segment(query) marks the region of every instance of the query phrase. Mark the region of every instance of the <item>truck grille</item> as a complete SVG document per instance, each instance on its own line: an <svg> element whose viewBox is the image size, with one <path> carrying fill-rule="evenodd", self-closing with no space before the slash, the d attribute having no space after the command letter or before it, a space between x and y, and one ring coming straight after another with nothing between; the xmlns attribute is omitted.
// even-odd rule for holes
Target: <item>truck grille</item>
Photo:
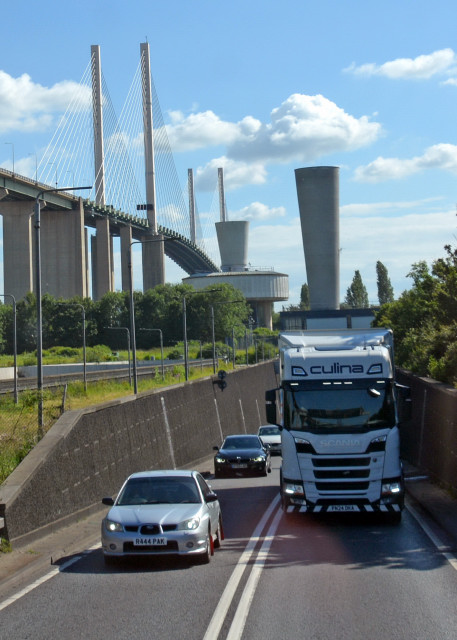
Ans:
<svg viewBox="0 0 457 640"><path fill-rule="evenodd" d="M368 490L369 484L368 482L316 482L316 489L323 492L328 491L355 491L359 492Z"/></svg>
<svg viewBox="0 0 457 640"><path fill-rule="evenodd" d="M358 470L360 469L350 470L346 469L344 470L316 471L314 471L314 477L317 479L335 479L342 478L340 479L363 478L368 478L370 473L370 469Z"/></svg>
<svg viewBox="0 0 457 640"><path fill-rule="evenodd" d="M360 467L364 466L368 467L370 464L370 457L356 458L327 458L323 457L315 458L313 456L312 461L313 467Z"/></svg>

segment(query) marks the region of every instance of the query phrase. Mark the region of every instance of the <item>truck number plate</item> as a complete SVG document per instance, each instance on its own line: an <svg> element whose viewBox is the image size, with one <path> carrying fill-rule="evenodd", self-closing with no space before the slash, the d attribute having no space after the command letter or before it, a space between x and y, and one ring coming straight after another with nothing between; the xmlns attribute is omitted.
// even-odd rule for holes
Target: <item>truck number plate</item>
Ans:
<svg viewBox="0 0 457 640"><path fill-rule="evenodd" d="M358 512L360 508L356 505L330 505L327 510L329 512Z"/></svg>

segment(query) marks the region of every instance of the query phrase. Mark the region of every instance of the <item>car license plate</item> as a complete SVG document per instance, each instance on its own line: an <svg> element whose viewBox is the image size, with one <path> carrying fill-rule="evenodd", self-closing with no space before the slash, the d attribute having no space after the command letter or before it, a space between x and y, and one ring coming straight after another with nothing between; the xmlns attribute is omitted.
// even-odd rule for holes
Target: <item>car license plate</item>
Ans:
<svg viewBox="0 0 457 640"><path fill-rule="evenodd" d="M327 509L328 512L358 512L360 508L356 505L330 505Z"/></svg>
<svg viewBox="0 0 457 640"><path fill-rule="evenodd" d="M232 468L235 469L242 469L247 468L247 464L243 463L237 464L239 463L234 463L236 464L232 464Z"/></svg>
<svg viewBox="0 0 457 640"><path fill-rule="evenodd" d="M166 538L162 537L144 537L140 538L136 538L134 541L134 546L166 546L167 542Z"/></svg>

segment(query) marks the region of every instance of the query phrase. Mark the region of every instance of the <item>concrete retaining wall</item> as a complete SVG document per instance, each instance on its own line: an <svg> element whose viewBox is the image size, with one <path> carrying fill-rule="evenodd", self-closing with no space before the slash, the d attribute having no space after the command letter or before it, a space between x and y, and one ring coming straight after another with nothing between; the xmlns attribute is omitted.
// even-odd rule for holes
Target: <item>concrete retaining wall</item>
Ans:
<svg viewBox="0 0 457 640"><path fill-rule="evenodd" d="M212 447L220 443L224 435L239 432L254 432L265 420L264 390L276 387L277 383L272 361L227 374L227 387L221 392L214 377L141 394L84 410L65 413L23 461L0 488L0 518L4 518L5 526L2 535L19 546L99 509L101 497L116 494L127 475L137 470L188 466L212 455ZM457 491L457 390L432 380L415 377L400 370L397 381L412 388L413 419L401 427L402 456L435 480Z"/></svg>
<svg viewBox="0 0 457 640"><path fill-rule="evenodd" d="M435 481L457 492L457 389L445 384L426 378L418 378L405 371L398 371L397 376L397 381L410 387L412 394L412 417L411 421L401 426L402 457L410 462Z"/></svg>
<svg viewBox="0 0 457 640"><path fill-rule="evenodd" d="M240 432L255 432L260 425L265 423L265 390L277 385L272 361L226 374L227 387L222 391L216 383L217 377L203 379L122 399L87 409L65 413L8 478L0 488L0 517L4 518L5 527L2 535L18 546L98 509L102 497L116 494L125 478L131 473L145 469L176 468L189 465L212 454L212 447L221 443L223 435Z"/></svg>

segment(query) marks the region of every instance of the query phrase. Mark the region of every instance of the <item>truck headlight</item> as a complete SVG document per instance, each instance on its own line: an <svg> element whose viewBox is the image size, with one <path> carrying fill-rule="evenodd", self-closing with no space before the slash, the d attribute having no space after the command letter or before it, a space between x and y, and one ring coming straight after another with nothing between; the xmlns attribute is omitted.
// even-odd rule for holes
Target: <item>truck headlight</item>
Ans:
<svg viewBox="0 0 457 640"><path fill-rule="evenodd" d="M304 496L304 492L303 485L298 483L290 483L286 482L283 486L283 492L286 494L291 496L302 497Z"/></svg>
<svg viewBox="0 0 457 640"><path fill-rule="evenodd" d="M399 481L396 481L392 482L387 482L382 484L382 488L381 490L382 496L394 495L397 494L401 493L402 489L401 482Z"/></svg>

